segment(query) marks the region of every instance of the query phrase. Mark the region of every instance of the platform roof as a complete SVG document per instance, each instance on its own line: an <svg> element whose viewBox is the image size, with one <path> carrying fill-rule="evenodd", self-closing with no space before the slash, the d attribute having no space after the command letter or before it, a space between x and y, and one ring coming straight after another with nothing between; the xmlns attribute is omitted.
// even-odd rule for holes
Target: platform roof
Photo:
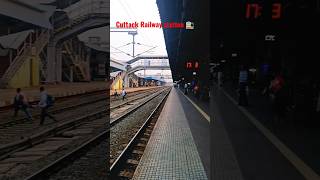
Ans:
<svg viewBox="0 0 320 180"><path fill-rule="evenodd" d="M27 37L33 30L27 30L25 31L24 31L16 33L3 36L0 36L0 45L4 48L13 49L17 49Z"/></svg>
<svg viewBox="0 0 320 180"><path fill-rule="evenodd" d="M157 4L159 9L160 16L162 23L169 22L179 22L183 23L190 21L194 23L194 30L167 28L163 28L167 51L172 72L173 78L175 80L179 80L182 76L186 79L191 79L193 76L192 71L188 71L185 67L186 62L191 61L196 61L200 62L200 66L202 73L197 73L201 76L208 76L204 69L208 65L207 63L210 58L210 13L209 15L210 0L205 0L200 2L196 1L188 0L180 1L182 0L157 0Z"/></svg>
<svg viewBox="0 0 320 180"><path fill-rule="evenodd" d="M30 29L34 26L46 28L53 28L49 20L56 8L55 6L39 4L39 0L32 0L28 1L20 0L0 0L0 24L1 28L0 34L8 33L8 27L10 30L10 32L18 32L22 30Z"/></svg>

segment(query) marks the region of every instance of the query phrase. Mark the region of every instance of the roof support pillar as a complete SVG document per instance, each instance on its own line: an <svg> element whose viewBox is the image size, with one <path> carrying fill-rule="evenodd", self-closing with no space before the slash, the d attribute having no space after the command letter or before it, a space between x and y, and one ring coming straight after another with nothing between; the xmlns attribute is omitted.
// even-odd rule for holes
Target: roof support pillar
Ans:
<svg viewBox="0 0 320 180"><path fill-rule="evenodd" d="M56 72L55 70L56 74L56 81L58 82L62 82L62 48L61 46L57 46L56 49Z"/></svg>
<svg viewBox="0 0 320 180"><path fill-rule="evenodd" d="M48 44L47 49L47 64L46 73L47 77L46 78L46 82L50 83L54 83L55 81L55 77L56 67L55 63L56 57L56 44L54 42L50 41Z"/></svg>

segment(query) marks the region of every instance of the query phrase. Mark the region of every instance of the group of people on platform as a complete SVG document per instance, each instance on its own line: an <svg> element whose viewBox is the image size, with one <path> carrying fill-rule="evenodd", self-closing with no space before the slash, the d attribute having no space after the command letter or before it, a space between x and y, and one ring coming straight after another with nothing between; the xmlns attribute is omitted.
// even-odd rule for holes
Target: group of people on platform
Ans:
<svg viewBox="0 0 320 180"><path fill-rule="evenodd" d="M272 102L272 104L275 114L276 119L282 119L285 117L287 105L287 101L286 99L284 85L285 85L285 81L283 76L281 72L277 72L279 73L274 73L274 77L267 83L262 92L263 95L269 95ZM238 104L241 106L247 106L249 105L248 100L249 88L248 75L248 71L243 67L245 66L240 66L239 79L239 89L238 87L239 99Z"/></svg>
<svg viewBox="0 0 320 180"><path fill-rule="evenodd" d="M14 117L17 117L19 111L21 111L25 113L29 121L32 122L33 118L31 112L30 113L30 108L34 108L38 107L41 109L40 118L40 125L43 125L44 122L46 117L48 117L55 121L57 121L57 119L48 112L48 109L53 106L54 102L54 98L46 92L44 87L40 87L39 101L37 105L31 105L28 101L26 95L22 92L21 88L17 88L16 90L16 94L13 101L14 113Z"/></svg>
<svg viewBox="0 0 320 180"><path fill-rule="evenodd" d="M311 112L312 110L311 103L310 99L316 99L308 97L309 100L299 100L296 98L293 99L292 89L290 89L290 82L284 76L283 72L279 70L280 71L269 72L268 75L263 75L265 81L262 85L261 95L269 97L274 114L276 120L283 120L286 118L288 110L295 108L300 108L299 111L306 111L305 109L309 108ZM244 65L241 65L239 69L238 80L238 90L237 88L238 96L238 106L249 106L248 98L249 94L250 75L248 70L246 69ZM223 83L223 74L220 70L217 74L217 83L220 88ZM320 113L320 92L318 92L315 112ZM303 105L309 107L305 107L301 106L301 103L306 105ZM304 95L309 93L303 92ZM303 103L297 101L305 101ZM309 94L312 94L311 89Z"/></svg>
<svg viewBox="0 0 320 180"><path fill-rule="evenodd" d="M199 82L193 81L190 83L185 82L182 87L183 87L184 93L186 95L190 94L191 92L199 101L200 99L204 100L208 100L210 98L210 94L209 89L207 86L201 86ZM180 84L178 84L179 86L180 88Z"/></svg>

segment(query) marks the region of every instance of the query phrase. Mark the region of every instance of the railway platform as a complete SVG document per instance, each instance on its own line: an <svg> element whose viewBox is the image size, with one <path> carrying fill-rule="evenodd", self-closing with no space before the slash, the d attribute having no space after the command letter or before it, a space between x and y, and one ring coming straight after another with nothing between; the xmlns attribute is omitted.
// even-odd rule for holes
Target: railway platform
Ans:
<svg viewBox="0 0 320 180"><path fill-rule="evenodd" d="M48 93L57 98L66 97L68 96L84 94L89 92L100 91L107 89L107 83L105 82L86 82L82 83L61 83L53 85L43 85ZM0 89L0 107L3 107L12 105L13 101L13 97L14 97L16 93L16 89L10 89L12 88L8 89ZM39 87L37 86L33 86L35 87L26 88L22 88L22 92L27 96L29 102L33 102L38 100L39 98Z"/></svg>
<svg viewBox="0 0 320 180"><path fill-rule="evenodd" d="M138 166L136 169L133 179L200 179L208 179L209 175L210 161L210 145L208 137L209 135L209 119L206 112L202 111L191 99L187 97L177 88L173 88L170 93L158 119L142 157Z"/></svg>
<svg viewBox="0 0 320 180"><path fill-rule="evenodd" d="M259 101L254 92L249 95L249 107L239 106L237 102L238 95L232 91L226 84L219 88L215 83L211 91L213 95L210 103L213 120L211 128L211 159L212 165L211 170L213 179L240 179L278 180L285 179L297 180L308 179L319 179L319 157L316 153L319 149L316 138L319 133L316 133L316 128L307 128L300 126L294 127L291 122L273 122L273 117L269 107L263 101ZM221 138L219 131L226 135Z"/></svg>

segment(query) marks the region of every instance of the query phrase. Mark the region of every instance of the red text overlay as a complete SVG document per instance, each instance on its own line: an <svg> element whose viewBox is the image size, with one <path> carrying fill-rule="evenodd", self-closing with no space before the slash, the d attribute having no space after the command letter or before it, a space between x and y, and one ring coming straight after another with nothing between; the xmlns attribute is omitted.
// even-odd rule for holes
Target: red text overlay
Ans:
<svg viewBox="0 0 320 180"><path fill-rule="evenodd" d="M116 28L135 28L133 29L142 28L185 28L185 23L177 22L167 22L163 23L155 22L143 22L145 21L137 22L121 22L117 21L116 24Z"/></svg>

